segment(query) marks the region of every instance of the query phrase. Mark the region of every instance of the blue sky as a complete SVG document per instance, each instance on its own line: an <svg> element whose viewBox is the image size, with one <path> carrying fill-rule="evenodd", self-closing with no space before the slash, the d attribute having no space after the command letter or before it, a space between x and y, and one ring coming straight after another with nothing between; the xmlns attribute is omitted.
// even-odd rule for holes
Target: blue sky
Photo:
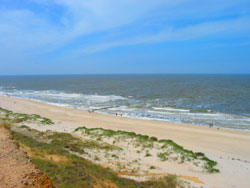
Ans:
<svg viewBox="0 0 250 188"><path fill-rule="evenodd" d="M0 0L0 74L66 74L131 73L250 73L250 0L212 0L206 1L188 0L68 0Z"/></svg>

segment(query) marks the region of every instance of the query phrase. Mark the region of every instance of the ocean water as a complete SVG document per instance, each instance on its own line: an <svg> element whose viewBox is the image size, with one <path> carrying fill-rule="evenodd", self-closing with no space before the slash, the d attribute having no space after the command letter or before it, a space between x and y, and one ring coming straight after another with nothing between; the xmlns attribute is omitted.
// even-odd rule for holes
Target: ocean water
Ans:
<svg viewBox="0 0 250 188"><path fill-rule="evenodd" d="M114 115L117 113L127 117L192 124L207 126L211 123L215 126L235 129L250 130L250 75L66 75L58 76L0 76L0 95L11 96L31 99L53 104L67 107L87 110L94 109L98 112Z"/></svg>

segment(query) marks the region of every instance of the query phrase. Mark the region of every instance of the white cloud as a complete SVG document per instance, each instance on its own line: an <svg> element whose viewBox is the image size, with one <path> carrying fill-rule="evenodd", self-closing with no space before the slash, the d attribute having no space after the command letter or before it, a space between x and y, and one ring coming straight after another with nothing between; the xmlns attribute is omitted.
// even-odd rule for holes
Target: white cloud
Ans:
<svg viewBox="0 0 250 188"><path fill-rule="evenodd" d="M0 9L0 37L1 51L8 49L16 51L20 54L27 52L38 53L42 53L51 51L72 45L79 40L88 39L88 42L79 44L72 50L80 53L87 52L94 52L113 47L138 44L188 40L220 33L226 34L249 30L249 18L230 19L219 21L214 21L200 20L210 14L217 16L228 7L232 9L237 4L247 2L243 0L235 1L217 0L212 0L208 2L199 2L195 0L146 0L80 0L30 0L30 2L35 3L49 11L54 11L54 6L62 10L59 20L54 20L54 18L46 15L46 11L42 13L35 10L30 7L15 9ZM187 23L180 26L174 24L176 20L181 22L185 19ZM135 30L138 26L144 33L133 32L129 32L134 29ZM90 38L95 34L98 34L102 36ZM144 23L147 23L147 29L144 30ZM199 23L190 23L195 20ZM115 37L109 37L111 33ZM118 34L123 32L123 36ZM102 34L106 32L110 34Z"/></svg>
<svg viewBox="0 0 250 188"><path fill-rule="evenodd" d="M115 41L109 42L98 43L91 45L87 47L83 47L83 50L78 53L95 53L95 52L115 47L120 46L124 46L141 44L160 43L164 42L181 41L196 39L203 37L216 35L222 38L226 36L224 35L229 35L243 31L250 31L250 21L249 23L250 17L235 19L223 21L219 21L209 22L188 26L182 28L176 29L169 27L165 29L155 33L148 35L141 35L120 40L119 39Z"/></svg>

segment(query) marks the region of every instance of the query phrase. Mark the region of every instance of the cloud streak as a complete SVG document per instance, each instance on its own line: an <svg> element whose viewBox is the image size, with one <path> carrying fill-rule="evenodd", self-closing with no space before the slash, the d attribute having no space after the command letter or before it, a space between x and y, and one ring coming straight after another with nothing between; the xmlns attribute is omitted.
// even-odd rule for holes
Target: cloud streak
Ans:
<svg viewBox="0 0 250 188"><path fill-rule="evenodd" d="M155 43L174 42L179 42L188 40L197 39L204 37L211 36L215 36L222 38L242 32L250 31L250 26L249 17L244 17L244 18L222 21L208 22L185 27L181 28L175 29L171 27L167 28L155 33L147 35L141 35L120 40L119 39L111 42L107 42L97 43L93 45L86 47L82 47L84 53L93 53L111 48L122 46L136 45L141 44L151 44Z"/></svg>
<svg viewBox="0 0 250 188"><path fill-rule="evenodd" d="M193 0L179 0L173 1L167 0L149 1L141 0L136 1L130 0L52 0L31 0L23 7L15 7L4 5L0 6L0 36L1 52L11 49L21 56L25 54L44 54L55 51L64 50L65 54L70 54L93 53L111 48L141 44L146 44L170 42L179 42L187 40L192 40L211 36L215 38L219 36L228 37L233 37L239 33L246 33L250 31L249 24L250 20L248 15L249 11L246 7L247 1L241 0L237 1L213 0L205 3Z"/></svg>

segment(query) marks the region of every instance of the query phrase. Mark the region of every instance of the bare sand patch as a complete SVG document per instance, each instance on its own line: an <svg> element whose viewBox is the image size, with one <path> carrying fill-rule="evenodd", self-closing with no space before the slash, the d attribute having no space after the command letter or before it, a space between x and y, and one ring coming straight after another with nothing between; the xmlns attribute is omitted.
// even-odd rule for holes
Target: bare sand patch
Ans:
<svg viewBox="0 0 250 188"><path fill-rule="evenodd" d="M23 151L19 150L19 147L13 142L11 134L7 130L0 126L0 184L0 188L18 188L52 188L54 187L49 177L38 169L35 165L31 163L29 159Z"/></svg>

